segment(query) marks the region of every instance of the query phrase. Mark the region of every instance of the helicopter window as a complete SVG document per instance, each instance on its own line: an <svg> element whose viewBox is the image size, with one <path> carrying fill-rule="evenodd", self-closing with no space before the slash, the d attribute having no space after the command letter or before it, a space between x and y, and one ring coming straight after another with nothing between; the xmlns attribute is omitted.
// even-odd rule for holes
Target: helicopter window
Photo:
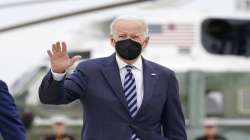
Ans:
<svg viewBox="0 0 250 140"><path fill-rule="evenodd" d="M206 106L207 109L206 112L207 117L212 117L233 118L238 118L249 117L250 115L250 106L249 102L250 98L250 89L249 85L250 81L250 73L248 72L212 72L210 73L206 73L206 92L205 97L204 97L207 102L205 105L207 104L212 104L208 102L214 102L218 103L216 104L216 108L214 108L215 105L211 105L214 106L210 108L209 105Z"/></svg>
<svg viewBox="0 0 250 140"><path fill-rule="evenodd" d="M226 19L216 19L210 18L212 19L206 19L202 24L202 29L201 33L202 35L201 37L202 43L204 47L209 53L221 55L233 55L250 56L250 20L246 20Z"/></svg>
<svg viewBox="0 0 250 140"><path fill-rule="evenodd" d="M249 115L250 113L250 102L249 104L250 96L250 91L248 90L240 89L238 93L238 103L237 107L238 105L238 110L241 114L245 114Z"/></svg>

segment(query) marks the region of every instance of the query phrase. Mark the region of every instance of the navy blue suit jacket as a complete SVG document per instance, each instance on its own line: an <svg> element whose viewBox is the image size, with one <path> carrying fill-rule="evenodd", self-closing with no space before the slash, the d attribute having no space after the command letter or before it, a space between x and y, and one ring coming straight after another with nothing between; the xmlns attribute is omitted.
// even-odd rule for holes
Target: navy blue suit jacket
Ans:
<svg viewBox="0 0 250 140"><path fill-rule="evenodd" d="M25 129L22 122L21 121L18 113L16 109L16 104L15 106L14 100L8 91L7 85L2 81L0 79L0 132L4 140L24 140L26 139L25 134Z"/></svg>
<svg viewBox="0 0 250 140"><path fill-rule="evenodd" d="M84 140L131 140L131 130L134 130L141 140L185 140L187 139L183 114L181 108L178 91L178 84L174 72L164 67L150 61L143 59L143 69L144 95L142 104L135 118L130 117L120 78L119 69L114 54L109 57L90 60L80 63L77 67L74 73L67 77L62 81L58 82L53 79L51 72L46 75L43 80L39 90L39 96L42 103L49 104L66 104L78 99L81 101L84 109L84 125L82 131L82 136Z"/></svg>

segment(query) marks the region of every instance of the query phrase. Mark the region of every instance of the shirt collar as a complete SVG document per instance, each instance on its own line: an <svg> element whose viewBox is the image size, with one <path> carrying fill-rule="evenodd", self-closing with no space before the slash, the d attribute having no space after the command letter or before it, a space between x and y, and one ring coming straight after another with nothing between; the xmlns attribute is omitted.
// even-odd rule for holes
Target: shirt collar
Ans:
<svg viewBox="0 0 250 140"><path fill-rule="evenodd" d="M124 68L126 68L124 67L129 64L126 63L116 54L116 59L119 69L120 70ZM130 65L134 66L136 69L141 70L142 70L142 59L140 55L139 58L135 61L136 62Z"/></svg>

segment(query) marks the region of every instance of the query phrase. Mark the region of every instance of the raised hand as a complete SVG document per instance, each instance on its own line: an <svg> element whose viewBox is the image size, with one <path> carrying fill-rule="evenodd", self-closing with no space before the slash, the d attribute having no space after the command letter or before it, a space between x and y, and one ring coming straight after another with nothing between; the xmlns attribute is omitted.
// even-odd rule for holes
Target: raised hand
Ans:
<svg viewBox="0 0 250 140"><path fill-rule="evenodd" d="M47 52L49 56L52 70L56 73L64 73L66 69L73 65L75 62L81 58L81 56L75 56L71 58L69 56L67 52L67 47L65 42L59 43L61 42L56 42L56 43L52 45L52 52L51 50L47 50Z"/></svg>

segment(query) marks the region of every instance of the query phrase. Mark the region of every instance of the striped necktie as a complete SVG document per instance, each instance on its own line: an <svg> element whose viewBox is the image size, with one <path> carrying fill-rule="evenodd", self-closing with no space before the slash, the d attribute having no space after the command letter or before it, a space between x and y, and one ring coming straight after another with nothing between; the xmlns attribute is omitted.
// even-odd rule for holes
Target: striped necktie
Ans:
<svg viewBox="0 0 250 140"><path fill-rule="evenodd" d="M133 66L129 65L126 65L125 67L127 71L127 72L124 79L124 92L128 105L129 112L131 117L134 118L138 110L137 105L137 99L136 86L135 79L133 75L132 70ZM140 140L137 135L136 135L134 131L132 131L132 136L131 140Z"/></svg>

